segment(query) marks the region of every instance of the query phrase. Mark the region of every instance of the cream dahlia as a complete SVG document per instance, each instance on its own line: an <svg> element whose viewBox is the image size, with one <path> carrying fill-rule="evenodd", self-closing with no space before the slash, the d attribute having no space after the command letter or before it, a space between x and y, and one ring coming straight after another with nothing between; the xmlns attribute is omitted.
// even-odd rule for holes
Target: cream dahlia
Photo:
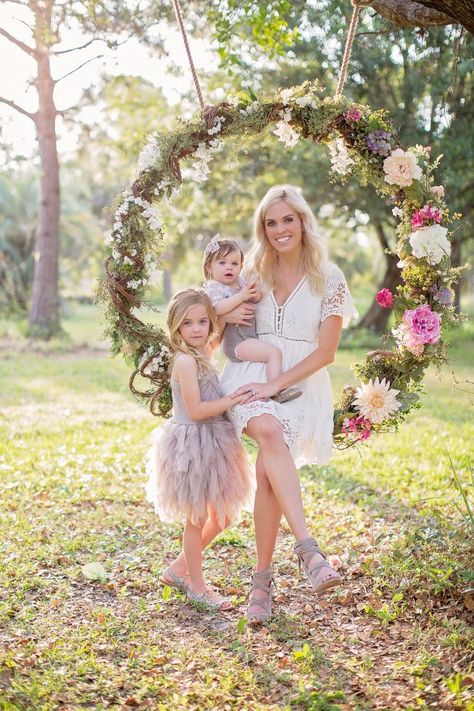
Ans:
<svg viewBox="0 0 474 711"><path fill-rule="evenodd" d="M368 383L362 385L357 389L354 404L356 408L364 417L377 424L382 422L389 417L400 408L401 404L395 397L400 391L390 387L390 382L385 381L385 378L380 381L378 377L374 380L370 379Z"/></svg>
<svg viewBox="0 0 474 711"><path fill-rule="evenodd" d="M383 167L385 174L385 182L403 187L410 186L414 179L420 179L422 175L422 171L420 167L417 163L416 157L414 153L410 151L404 151L401 149L396 149L383 161Z"/></svg>

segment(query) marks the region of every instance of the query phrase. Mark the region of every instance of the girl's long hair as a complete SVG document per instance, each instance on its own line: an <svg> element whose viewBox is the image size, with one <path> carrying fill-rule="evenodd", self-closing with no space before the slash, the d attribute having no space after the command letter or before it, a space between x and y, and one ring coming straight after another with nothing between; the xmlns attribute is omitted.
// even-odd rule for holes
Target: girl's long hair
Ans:
<svg viewBox="0 0 474 711"><path fill-rule="evenodd" d="M203 291L193 288L188 288L176 293L172 298L169 304L167 314L167 324L168 336L172 352L172 361L170 367L171 370L174 360L179 353L185 353L192 356L197 362L199 371L207 371L212 370L212 366L208 358L193 347L187 344L182 337L179 330L190 308L199 304L204 306L209 320L209 333L206 341L206 345L210 342L218 330L216 315L209 298Z"/></svg>
<svg viewBox="0 0 474 711"><path fill-rule="evenodd" d="M248 271L259 276L265 286L272 290L276 285L278 254L270 244L265 231L265 217L270 207L281 201L286 202L299 216L302 226L302 267L313 293L322 294L325 287L327 262L328 258L325 241L318 230L315 217L310 207L298 189L290 185L278 185L269 189L261 201L254 214L253 235L253 245L248 254Z"/></svg>

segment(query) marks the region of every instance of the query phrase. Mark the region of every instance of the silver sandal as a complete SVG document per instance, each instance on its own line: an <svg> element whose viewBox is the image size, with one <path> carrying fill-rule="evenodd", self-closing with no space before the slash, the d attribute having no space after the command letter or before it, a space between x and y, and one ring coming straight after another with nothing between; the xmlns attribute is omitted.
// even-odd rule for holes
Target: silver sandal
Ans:
<svg viewBox="0 0 474 711"><path fill-rule="evenodd" d="M312 587L316 594L321 595L333 588L341 584L341 576L327 563L325 554L321 550L313 538L308 538L298 542L294 546L294 550L298 557L299 570L303 569ZM315 554L321 555L323 559L316 563L311 563Z"/></svg>
<svg viewBox="0 0 474 711"><path fill-rule="evenodd" d="M272 610L271 585L275 585L272 568L270 567L262 571L252 573L252 584L250 596L247 608L247 621L251 624L260 624L271 617ZM267 597L257 598L252 594L257 590L265 592ZM258 606L262 608L261 612L250 613L250 608Z"/></svg>
<svg viewBox="0 0 474 711"><path fill-rule="evenodd" d="M188 587L187 594L187 598L191 601L211 611L228 611L232 606L227 598L211 590L200 593L194 593Z"/></svg>
<svg viewBox="0 0 474 711"><path fill-rule="evenodd" d="M188 592L189 587L185 577L178 576L171 570L167 569L160 575L160 582L164 585L171 587L173 587L181 592L186 593Z"/></svg>

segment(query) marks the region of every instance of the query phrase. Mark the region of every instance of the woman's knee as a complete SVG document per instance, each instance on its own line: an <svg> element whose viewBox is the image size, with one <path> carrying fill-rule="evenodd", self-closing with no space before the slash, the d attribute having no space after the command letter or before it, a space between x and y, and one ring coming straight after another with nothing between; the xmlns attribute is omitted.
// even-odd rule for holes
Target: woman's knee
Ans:
<svg viewBox="0 0 474 711"><path fill-rule="evenodd" d="M272 415L264 414L251 420L247 426L247 430L250 436L257 441L260 446L263 444L274 444L283 440L283 431L280 422Z"/></svg>

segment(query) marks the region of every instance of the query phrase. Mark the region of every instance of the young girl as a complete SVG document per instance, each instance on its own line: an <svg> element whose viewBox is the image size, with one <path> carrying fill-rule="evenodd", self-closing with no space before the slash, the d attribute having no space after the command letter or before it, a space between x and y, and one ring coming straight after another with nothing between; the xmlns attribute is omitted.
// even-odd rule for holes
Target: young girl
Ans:
<svg viewBox="0 0 474 711"><path fill-rule="evenodd" d="M187 289L176 294L169 305L167 320L168 333L173 355L171 382L173 398L173 418L154 432L154 441L149 455L147 497L163 521L175 521L185 516L186 520L183 538L183 550L173 564L163 572L161 581L185 592L189 598L216 609L229 609L229 602L208 587L202 575L202 550L229 524L243 504L248 501L251 491L249 465L245 451L235 433L234 427L224 413L244 398L221 397L217 375L213 369L207 355L208 345L216 330L216 318L209 299L201 290Z"/></svg>
<svg viewBox="0 0 474 711"><path fill-rule="evenodd" d="M245 301L259 302L262 297L255 283L246 284L241 275L243 263L243 253L235 240L218 240L216 236L205 247L203 269L206 282L204 287L218 316L224 316ZM282 370L282 352L278 347L258 339L254 321L251 325L242 326L226 323L221 340L221 350L228 359L233 362L249 361L265 363L267 383L278 377ZM302 394L301 388L286 388L271 398L282 404L298 397Z"/></svg>

